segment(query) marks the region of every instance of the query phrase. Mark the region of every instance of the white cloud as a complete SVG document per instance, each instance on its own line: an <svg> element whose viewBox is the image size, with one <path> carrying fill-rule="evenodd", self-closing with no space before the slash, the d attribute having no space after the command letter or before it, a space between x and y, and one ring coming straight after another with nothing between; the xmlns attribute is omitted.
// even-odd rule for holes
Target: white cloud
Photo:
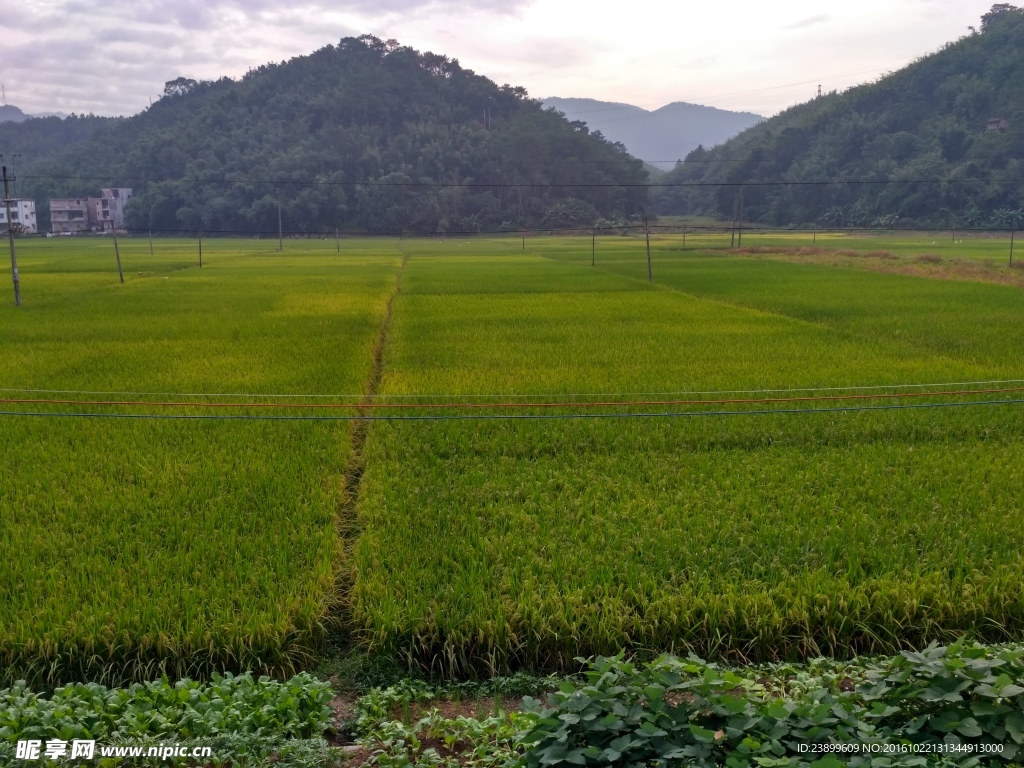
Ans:
<svg viewBox="0 0 1024 768"><path fill-rule="evenodd" d="M164 82L179 76L210 78L241 75L251 67L308 53L348 35L368 33L450 56L499 82L526 86L532 94L588 97L654 107L677 99L769 114L811 96L820 82L825 90L843 88L895 68L961 34L986 11L993 0L861 0L857 3L816 0L722 0L717 3L668 3L663 0L590 0L585 7L575 0L302 0L290 6L274 0L110 0L97 4L72 0L21 0L17 13L0 16L0 72L10 101L26 110L130 114L161 93Z"/></svg>

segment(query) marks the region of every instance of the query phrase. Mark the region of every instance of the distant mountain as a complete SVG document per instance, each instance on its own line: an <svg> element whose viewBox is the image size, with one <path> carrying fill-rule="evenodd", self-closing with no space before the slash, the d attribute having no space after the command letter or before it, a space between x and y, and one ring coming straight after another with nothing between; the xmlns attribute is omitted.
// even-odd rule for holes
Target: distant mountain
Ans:
<svg viewBox="0 0 1024 768"><path fill-rule="evenodd" d="M746 112L734 112L683 102L675 102L652 111L626 104L581 98L552 98L541 99L545 107L552 107L565 114L570 121L582 120L593 130L598 130L609 140L623 143L631 154L662 170L670 170L678 160L683 158L699 145L709 147L721 144L744 130L764 120L761 116Z"/></svg>
<svg viewBox="0 0 1024 768"><path fill-rule="evenodd" d="M365 36L340 40L309 55L252 69L239 80L198 81L182 78L166 83L164 96L141 113L127 118L76 116L0 124L0 149L21 155L19 192L36 200L39 219L46 221L48 198L88 195L103 186L132 187L135 193L125 214L134 229L205 231L275 231L280 203L284 227L290 231L455 232L589 226L599 221L619 222L644 210L649 196L642 162L605 139L546 110L521 87L500 86L445 57Z"/></svg>
<svg viewBox="0 0 1024 768"><path fill-rule="evenodd" d="M2 105L0 108L0 123L7 122L14 122L19 123L30 118L32 116L25 113L17 107L12 105Z"/></svg>
<svg viewBox="0 0 1024 768"><path fill-rule="evenodd" d="M979 29L875 82L825 95L789 109L711 150L694 152L683 165L667 174L655 199L656 210L665 214L701 214L730 219L738 200L737 185L744 184L744 218L774 225L808 225L815 222L836 227L885 227L897 223L916 226L1019 227L1024 223L1024 33L1024 9L998 3L983 18Z"/></svg>
<svg viewBox="0 0 1024 768"><path fill-rule="evenodd" d="M58 112L49 112L33 114L24 113L21 109L13 105L2 105L0 108L0 123L7 122L19 123L31 118L57 117L61 119L67 117L66 113Z"/></svg>

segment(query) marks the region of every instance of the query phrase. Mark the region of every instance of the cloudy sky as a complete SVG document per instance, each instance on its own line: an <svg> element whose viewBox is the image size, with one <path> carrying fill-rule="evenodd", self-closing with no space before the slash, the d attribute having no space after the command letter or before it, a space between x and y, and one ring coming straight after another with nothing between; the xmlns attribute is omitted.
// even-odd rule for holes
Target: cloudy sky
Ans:
<svg viewBox="0 0 1024 768"><path fill-rule="evenodd" d="M31 113L49 111L132 114L160 95L164 82L182 75L195 78L235 77L262 63L302 55L346 36L368 33L447 55L498 82L525 86L533 96L589 97L653 108L679 100L769 115L812 96L819 83L828 91L875 78L966 33L995 0L719 0L715 2L674 0L337 0L333 2L247 0L10 0L0 18L0 79L6 87L7 101Z"/></svg>

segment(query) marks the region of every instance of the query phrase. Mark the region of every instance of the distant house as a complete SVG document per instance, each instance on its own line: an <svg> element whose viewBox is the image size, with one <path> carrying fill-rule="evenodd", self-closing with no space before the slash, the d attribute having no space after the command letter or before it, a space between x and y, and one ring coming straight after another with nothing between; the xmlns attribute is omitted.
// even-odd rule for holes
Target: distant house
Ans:
<svg viewBox="0 0 1024 768"><path fill-rule="evenodd" d="M82 232L106 232L115 229L123 229L125 224L124 215L125 205L132 196L132 188L110 188L101 190L100 197L54 199L50 200L51 220L51 231L55 234L74 234Z"/></svg>
<svg viewBox="0 0 1024 768"><path fill-rule="evenodd" d="M35 202L31 200L19 199L12 199L11 204L11 218L12 228L16 233L35 234L39 231L36 218ZM7 234L8 227L6 206L0 204L0 232Z"/></svg>
<svg viewBox="0 0 1024 768"><path fill-rule="evenodd" d="M124 212L126 204L132 196L132 189L128 188L101 189L101 196L97 198L88 198L90 219L93 229L100 231L108 231L115 228L121 230L124 226Z"/></svg>
<svg viewBox="0 0 1024 768"><path fill-rule="evenodd" d="M84 198L68 198L64 199L50 199L51 231L55 234L75 234L81 232L89 232L91 228L88 199Z"/></svg>
<svg viewBox="0 0 1024 768"><path fill-rule="evenodd" d="M998 117L988 119L986 125L986 130L989 132L1005 132L1008 126L1008 120L1005 118Z"/></svg>

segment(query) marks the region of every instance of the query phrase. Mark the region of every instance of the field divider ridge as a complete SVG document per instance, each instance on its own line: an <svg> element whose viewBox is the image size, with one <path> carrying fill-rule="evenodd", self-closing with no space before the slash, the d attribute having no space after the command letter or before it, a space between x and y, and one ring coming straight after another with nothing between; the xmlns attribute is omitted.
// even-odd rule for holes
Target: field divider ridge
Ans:
<svg viewBox="0 0 1024 768"><path fill-rule="evenodd" d="M365 468L365 447L369 434L372 419L357 417L351 421L348 458L344 467L342 496L338 511L336 524L339 540L339 560L336 571L334 604L340 629L347 631L350 626L349 617L351 613L350 596L355 580L355 572L353 554L359 532L357 509L359 490ZM394 287L387 300L378 334L372 350L370 370L365 390L360 402L361 406L368 403L376 396L383 378L386 348L390 331L394 304L401 291L402 278L410 256L405 252L396 274Z"/></svg>

